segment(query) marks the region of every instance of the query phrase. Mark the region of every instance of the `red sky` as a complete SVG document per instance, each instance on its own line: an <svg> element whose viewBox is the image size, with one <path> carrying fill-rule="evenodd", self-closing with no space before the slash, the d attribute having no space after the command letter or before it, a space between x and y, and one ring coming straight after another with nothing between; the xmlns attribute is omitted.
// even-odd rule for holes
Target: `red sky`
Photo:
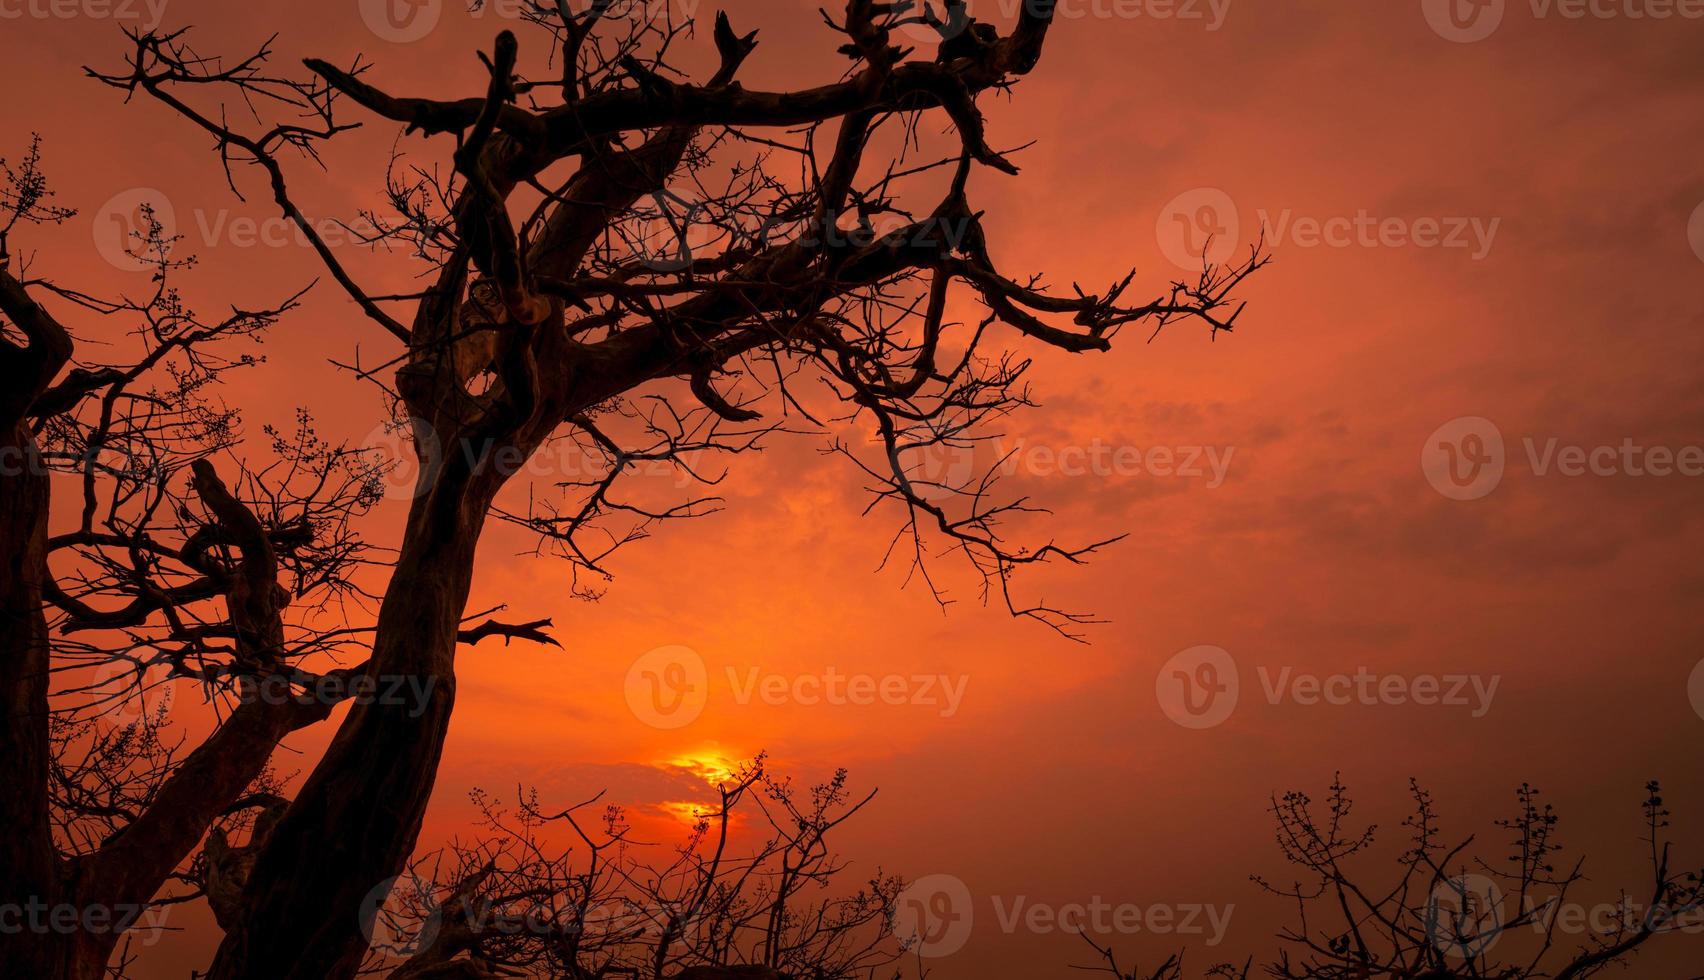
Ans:
<svg viewBox="0 0 1704 980"><path fill-rule="evenodd" d="M1276 261L1243 291L1252 304L1232 336L1126 334L1110 355L1036 354L1035 409L1006 427L1026 466L1013 477L1051 506L1059 539L1130 535L1087 567L1049 570L1022 587L1108 619L1081 646L977 604L972 582L948 570L956 604L945 614L898 569L876 572L895 514L863 516L863 481L812 437L783 438L731 465L725 513L669 528L616 557L609 594L595 605L568 598L563 569L500 527L485 538L473 605L555 618L565 651L484 646L460 654L458 709L425 836L434 841L466 826L466 790L531 785L564 804L601 789L641 809L703 791L669 763L770 753L776 767L811 779L842 765L881 794L841 842L856 868L957 876L974 896L975 926L965 949L935 965L934 977L1063 976L1084 949L1075 937L999 926L1013 902L1235 906L1223 945L1202 949L1202 936L1103 935L1146 961L1186 944L1197 966L1263 950L1283 908L1257 894L1247 874L1286 875L1263 810L1275 790L1322 791L1338 770L1393 840L1410 775L1432 788L1453 832L1489 835L1523 779L1543 787L1599 887L1636 886L1639 787L1663 777L1682 840L1696 846L1704 808L1696 748L1704 723L1686 688L1701 656L1699 476L1538 473L1525 446L1703 446L1704 218L1687 227L1704 196L1699 19L1634 17L1619 3L1577 20L1535 0L1510 0L1494 33L1470 43L1440 37L1420 0L1237 0L1219 9L1102 2L1063 5L1040 68L1007 98L984 98L992 142L1022 150L1019 177L980 173L971 186L1004 266L1095 289L1134 266L1150 290L1176 275L1173 202L1231 201L1245 242L1266 220ZM253 175L233 199L204 140L160 107L81 79L80 65L117 66L127 45L110 19L3 0L5 154L38 130L62 200L84 215L34 239L40 270L92 290L142 287L99 257L92 231L104 202L138 187L164 195L202 263L190 295L206 307L282 295L319 272L304 248L240 245L221 222L274 217ZM356 2L167 2L167 26L193 25L201 49L235 54L276 31L279 69L366 52L389 89L457 97L481 91L478 61L501 19L450 10L424 40L394 44L369 31ZM268 362L231 395L254 430L310 403L328 435L362 440L384 417L378 398L327 363L389 349L327 281L266 343ZM763 0L733 10L735 27L763 31L743 79L749 87L816 84L840 69L813 5ZM749 669L780 677L944 675L964 688L961 705L739 703ZM1464 675L1496 688L1486 711L1467 705L1269 703L1262 679L1353 674L1360 668L1410 688L1419 677ZM1507 443L1507 472L1488 496L1458 502L1432 489L1420 463L1436 429L1464 416L1491 419ZM678 730L648 726L623 695L630 666L649 650L678 644L697 652L710 682L702 716ZM1156 698L1156 677L1172 655L1205 644L1229 651L1242 689L1229 718L1203 730L1173 723ZM298 194L315 215L347 215L370 200L394 132L378 124L334 145L328 175L297 167ZM1222 480L1134 471L1058 473L1049 450L1210 447L1229 462ZM186 913L187 933L151 950L146 976L178 977L205 960L206 930ZM1642 962L1637 976L1675 976L1698 956L1696 936ZM1309 225L1363 217L1383 238L1312 242ZM398 263L354 259L375 285L401 282ZM387 502L376 538L405 507Z"/></svg>

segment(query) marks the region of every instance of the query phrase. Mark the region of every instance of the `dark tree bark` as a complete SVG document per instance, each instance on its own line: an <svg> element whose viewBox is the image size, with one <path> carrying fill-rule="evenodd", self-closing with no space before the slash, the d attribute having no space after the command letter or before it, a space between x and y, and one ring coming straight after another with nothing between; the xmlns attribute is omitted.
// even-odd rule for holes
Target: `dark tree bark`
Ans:
<svg viewBox="0 0 1704 980"><path fill-rule="evenodd" d="M431 791L456 695L452 654L471 582L473 558L487 500L455 500L453 489L425 494L416 503L405 542L381 608L372 659L374 672L386 678L405 677L429 686L425 704L357 703L255 862L238 920L229 929L210 973L211 978L327 977L352 975L366 947L356 913L377 883L396 874L412 852ZM272 927L273 922L298 924L286 929Z"/></svg>
<svg viewBox="0 0 1704 980"><path fill-rule="evenodd" d="M71 338L35 304L11 276L0 270L0 309L24 333L27 347L0 340L0 469L0 574L0 760L4 759L7 789L0 794L0 858L0 906L21 910L38 901L56 905L69 889L56 855L49 818L50 745L47 721L50 656L48 629L42 601L46 569L49 480L28 421L28 410L71 356ZM0 961L17 967L21 975L51 977L75 975L71 965L80 958L71 938L22 930L0 930Z"/></svg>

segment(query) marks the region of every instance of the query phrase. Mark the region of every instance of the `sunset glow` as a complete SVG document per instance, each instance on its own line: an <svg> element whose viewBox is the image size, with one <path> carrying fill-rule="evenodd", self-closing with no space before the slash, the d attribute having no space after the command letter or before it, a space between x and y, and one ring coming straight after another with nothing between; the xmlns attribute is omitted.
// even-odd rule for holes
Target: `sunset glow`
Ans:
<svg viewBox="0 0 1704 980"><path fill-rule="evenodd" d="M431 945L444 907L489 916L439 968L522 976L676 976L766 952L748 980L1055 979L1086 965L1135 980L1183 951L1182 979L1322 953L1282 939L1315 869L1282 848L1343 855L1369 894L1403 893L1415 969L1466 969L1477 958L1595 948L1636 908L1672 918L1620 975L1680 980L1704 962L1704 894L1652 889L1650 834L1673 843L1670 874L1704 867L1704 566L1704 6L1509 0L1002 2L879 4L518 3L397 0L0 4L1 100L0 317L13 409L0 472L7 621L6 784L17 786L7 898L61 888L43 907L145 911L126 980L309 980L364 962L380 978ZM1440 905L1512 909L1529 891L1481 866L1517 854L1569 874L1554 938L1521 917L1439 940ZM70 356L43 382L28 370L31 304L63 322ZM1407 893L1393 885L1416 838L1474 845ZM1303 846L1343 798L1350 846ZM30 152L53 195L16 214ZM578 900L616 925L563 926ZM263 163L221 129L275 141ZM130 837L158 848L103 864Z"/></svg>

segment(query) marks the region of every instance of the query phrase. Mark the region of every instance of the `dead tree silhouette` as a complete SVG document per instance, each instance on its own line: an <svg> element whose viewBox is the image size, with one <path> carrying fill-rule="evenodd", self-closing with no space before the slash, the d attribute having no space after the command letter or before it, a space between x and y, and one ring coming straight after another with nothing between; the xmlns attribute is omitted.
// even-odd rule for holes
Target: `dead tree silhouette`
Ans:
<svg viewBox="0 0 1704 980"><path fill-rule="evenodd" d="M158 102L214 146L234 190L257 178L391 350L352 371L382 387L409 428L420 463L410 511L371 624L327 624L292 612L358 588L341 571L371 557L347 526L371 501L373 475L307 427L276 439L280 463L220 474L221 408L198 407L231 364L200 352L271 325L295 300L209 324L184 315L175 291L142 303L109 302L29 276L4 279L7 451L31 463L3 481L6 616L4 749L25 788L3 804L16 832L0 853L7 887L21 897L110 895L146 903L214 824L242 813L246 793L262 792L265 835L212 863L224 935L211 978L350 977L367 949L357 921L364 896L407 866L430 797L455 699L456 645L494 634L544 639L543 623L469 627L466 610L480 534L492 516L535 532L573 568L575 589L595 594L608 552L665 522L714 510L714 496L653 507L619 495L617 479L642 464L671 464L708 484L699 457L751 449L763 435L831 420L874 432L871 442L833 441L903 520L893 544L943 601L922 560L939 540L964 559L1007 610L1073 636L1087 614L1015 597L1014 572L1047 561L1079 562L1109 542L1016 544L1009 525L1037 508L997 490L993 471L935 473L917 459L974 445L985 424L1028 404L1027 360L1005 348L1006 339L1075 353L1106 352L1125 327L1196 323L1215 335L1238 321L1234 290L1266 261L1261 251L1134 299L1134 272L1099 291L1049 292L1038 278L1004 273L972 199L972 174L1017 169L989 140L977 97L1007 90L1039 62L1055 4L1027 0L1007 32L971 20L958 0L936 8L853 0L830 23L847 63L836 79L791 92L745 88L735 78L758 44L719 14L710 33L718 66L699 84L668 63L696 39L665 7L526 7L536 71L522 68L522 41L505 30L482 57L489 74L484 93L443 101L387 92L367 65L307 60L304 75L274 74L268 47L240 60L201 56L183 32L135 33L124 66L88 74L130 97ZM293 697L245 699L188 758L155 758L142 807L118 806L69 857L54 832L48 684L67 630L89 625L166 643L165 663L222 697L280 682ZM403 297L366 291L291 194L290 169L351 129L348 108L449 150L445 168L399 162L385 183L373 244L406 244L426 287ZM406 678L428 694L420 708L356 699L330 746L280 813L260 778L279 738L328 714L323 679ZM147 354L130 367L75 367L71 335L42 304L140 318ZM520 513L498 506L498 495L541 449L566 442L607 465ZM84 522L69 539L49 535L45 443L63 437L84 480ZM140 478L109 472L101 451L160 412L200 413L138 442L186 440ZM111 943L84 937L19 946L19 962L41 977L97 976ZM164 369L157 352L179 361L166 407L133 396L136 367ZM56 546L99 571L67 589L49 570ZM353 648L365 659L321 675L302 666L303 657ZM108 520L87 489L105 485L139 515ZM26 188L14 221L54 219ZM934 58L903 46L917 29L939 34ZM803 387L807 378L826 390L830 414ZM964 299L981 308L964 322L951 314Z"/></svg>
<svg viewBox="0 0 1704 980"><path fill-rule="evenodd" d="M344 613L360 595L353 575L374 557L353 527L377 496L374 465L357 450L322 443L304 414L293 430L273 431L252 469L239 457L237 415L219 399L222 379L259 363L255 339L298 305L300 292L268 305L204 319L175 285L191 264L146 209L130 246L149 277L142 297L103 298L35 276L15 251L20 230L74 216L55 201L34 142L16 164L0 161L0 312L5 316L0 352L7 384L0 472L0 588L6 620L0 634L0 682L6 691L0 749L11 776L0 809L11 831L0 845L0 904L21 915L50 916L71 909L104 920L92 928L23 927L0 930L0 960L12 976L102 977L126 926L153 902L176 902L200 894L205 881L193 852L211 828L249 821L275 785L266 768L281 737L325 718L352 690L371 630ZM192 748L170 733L164 696L175 680L194 683L218 714L218 727ZM90 361L44 302L54 302L108 330ZM459 634L466 643L498 631L537 639L539 624L487 623ZM357 664L314 673L303 664L347 652ZM50 480L71 491L50 530ZM287 682L288 697L257 696L268 678Z"/></svg>

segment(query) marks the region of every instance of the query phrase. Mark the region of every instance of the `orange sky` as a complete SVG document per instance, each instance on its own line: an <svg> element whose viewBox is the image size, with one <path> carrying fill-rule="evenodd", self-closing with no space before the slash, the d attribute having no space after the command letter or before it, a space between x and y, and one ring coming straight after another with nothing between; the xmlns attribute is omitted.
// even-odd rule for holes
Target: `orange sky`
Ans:
<svg viewBox="0 0 1704 980"><path fill-rule="evenodd" d="M670 761L770 753L778 768L812 778L842 765L881 794L841 842L857 868L961 878L975 898L975 927L964 950L933 965L935 977L1064 976L1083 948L1074 936L999 927L1013 901L1235 906L1224 943L1142 934L1106 937L1147 961L1185 944L1197 966L1264 950L1282 907L1257 895L1248 873L1285 874L1263 807L1272 791L1323 788L1340 769L1370 818L1394 830L1410 774L1433 789L1453 831L1489 834L1520 780L1543 786L1602 887L1636 883L1639 786L1662 776L1682 835L1704 824L1697 746L1704 724L1686 689L1701 655L1699 477L1536 473L1524 446L1703 446L1704 217L1689 242L1688 223L1704 198L1699 20L1566 16L1537 0L1509 0L1492 35L1469 44L1440 37L1420 0L1193 3L1202 17L1154 17L1168 5L1084 1L1053 29L1041 67L1008 98L985 98L992 142L1019 145L1020 177L980 173L971 187L1004 267L1096 288L1134 265L1152 289L1177 274L1174 202L1231 201L1245 241L1268 219L1277 261L1245 288L1251 306L1233 336L1126 334L1110 355L1039 354L1032 385L1040 405L1006 430L1027 448L1016 479L1051 506L1060 539L1131 534L1089 566L1030 576L1026 592L1106 615L1084 647L975 603L972 581L947 573L958 603L945 615L897 569L874 572L895 525L891 511L862 518L862 480L807 436L733 462L724 514L670 527L618 556L611 591L596 605L568 599L561 566L517 555L529 542L501 527L487 534L473 603L555 618L566 651L486 646L461 653L458 709L425 836L436 841L466 824L466 790L531 784L563 804L599 790L642 808L704 791ZM258 182L247 204L230 196L204 139L159 107L81 79L79 65L117 66L126 44L110 19L32 15L48 6L2 0L5 154L39 130L62 201L85 211L66 227L32 236L42 271L91 291L142 287L100 259L93 232L102 203L138 187L158 190L202 261L190 293L202 306L279 297L319 272L304 248L238 245L224 222L273 216ZM454 97L481 91L475 46L488 46L501 18L447 9L436 31L406 44L374 37L355 2L168 0L166 25L194 24L201 49L235 54L278 30L279 65L367 52L390 89ZM269 362L232 394L254 430L308 402L331 436L364 439L382 419L378 398L326 362L390 349L327 282L265 344ZM1472 675L1496 687L1487 711L1464 705L1268 703L1263 678L1352 674L1362 667L1382 677ZM749 87L813 84L839 68L812 3L743 2L734 26L763 31L743 79ZM738 696L753 667L763 676L943 674L963 691L960 704L770 704ZM1438 427L1467 415L1491 419L1509 446L1503 482L1481 500L1447 500L1422 475L1421 450ZM1172 655L1205 644L1230 652L1242 691L1224 723L1197 730L1173 723L1156 699L1156 675ZM623 694L630 666L647 651L680 644L701 657L710 684L702 715L676 730L647 725ZM369 200L394 132L381 124L333 145L330 177L296 167L298 198L315 215L347 215ZM1058 473L1049 450L1210 447L1229 462L1222 479L1133 472ZM204 961L208 934L188 912L141 975L175 978ZM1402 235L1312 242L1308 226L1366 215L1363 230L1391 218ZM1675 976L1698 956L1696 938L1642 961L1637 976ZM354 259L376 288L402 284L400 263ZM1417 245L1429 223L1465 229L1465 247ZM304 770L324 733L296 743Z"/></svg>

